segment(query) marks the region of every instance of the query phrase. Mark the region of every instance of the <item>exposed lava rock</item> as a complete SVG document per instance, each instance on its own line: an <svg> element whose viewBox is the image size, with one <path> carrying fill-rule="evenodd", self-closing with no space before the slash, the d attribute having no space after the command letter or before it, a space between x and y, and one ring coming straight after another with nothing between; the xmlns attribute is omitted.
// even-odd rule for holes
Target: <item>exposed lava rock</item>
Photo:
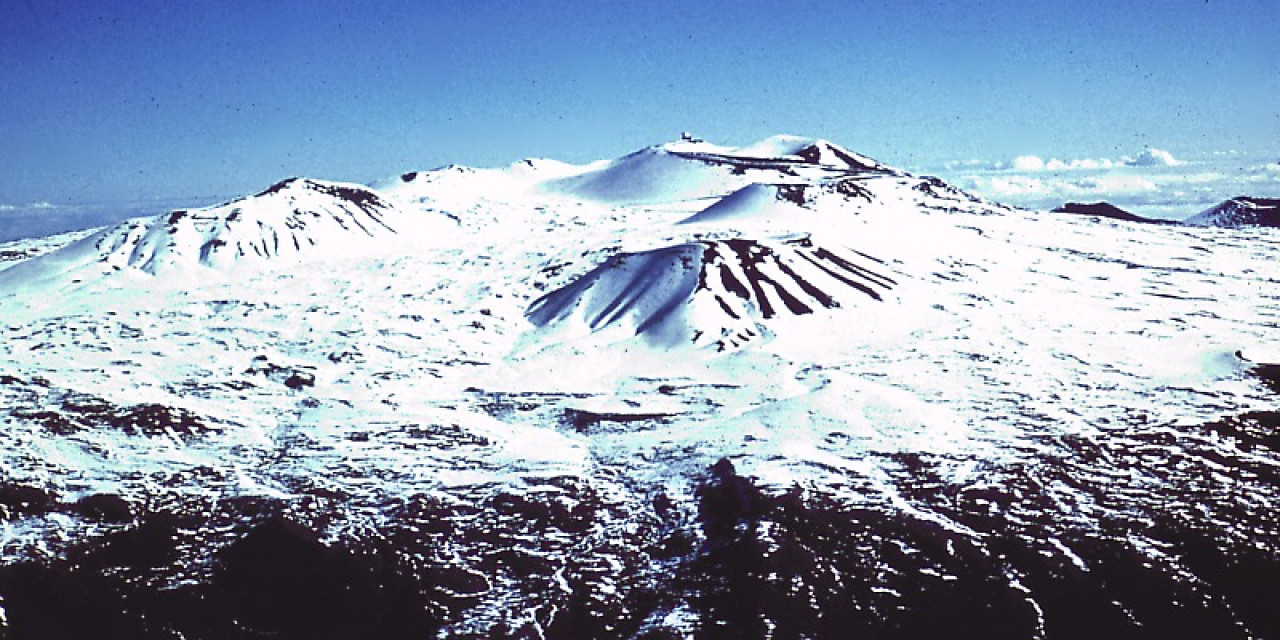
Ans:
<svg viewBox="0 0 1280 640"><path fill-rule="evenodd" d="M259 525L221 554L223 570L214 578L213 589L223 597L232 615L252 634L293 638L400 638L423 637L431 633L434 623L419 602L420 598L417 582L399 574L380 557L362 557L323 545L313 531L285 519L273 518Z"/></svg>
<svg viewBox="0 0 1280 640"><path fill-rule="evenodd" d="M1052 210L1053 213L1064 213L1098 217L1133 222L1151 224L1176 224L1175 222L1148 218L1136 215L1106 202L1088 203L1080 203L1070 202Z"/></svg>
<svg viewBox="0 0 1280 640"><path fill-rule="evenodd" d="M1031 475L1009 478L985 491L957 491L933 475L931 463L909 454L901 462L918 479L916 491L905 498L942 507L936 513L853 506L820 494L764 492L722 460L699 491L705 547L684 558L665 591L676 595L698 622L695 637L1071 638L1076 637L1269 637L1280 630L1270 613L1280 602L1274 590L1258 588L1280 576L1280 557L1244 541L1233 542L1215 529L1171 513L1154 521L1152 535L1167 545L1176 566L1161 565L1130 543L1133 522L1105 522L1102 530L1070 532L1049 516L1046 488Z"/></svg>
<svg viewBox="0 0 1280 640"><path fill-rule="evenodd" d="M174 553L175 525L170 518L162 516L145 520L139 526L102 537L70 553L68 558L44 563L31 561L0 567L0 599L7 616L0 620L0 638L28 639L98 638L110 640L135 638L141 640L182 637L174 632L174 625L188 628L200 622L184 617L196 610L190 590L159 590L138 577L169 561ZM195 637L212 637L207 633Z"/></svg>
<svg viewBox="0 0 1280 640"><path fill-rule="evenodd" d="M728 459L722 459L711 467L709 480L697 490L698 497L699 517L709 546L713 548L735 542L741 529L747 535L753 535L756 521L760 518L764 502L762 494L749 480L738 475L733 464Z"/></svg>
<svg viewBox="0 0 1280 640"><path fill-rule="evenodd" d="M313 190L351 203L367 213L375 214L382 210L392 209L392 206L376 192L370 189L330 184L326 184L311 182L308 186Z"/></svg>
<svg viewBox="0 0 1280 640"><path fill-rule="evenodd" d="M119 406L95 396L70 392L62 398L56 409L44 408L18 408L12 413L17 417L37 422L54 435L68 435L95 428L109 427L129 435L150 436L174 435L182 437L197 437L216 429L201 418L188 410L153 403L128 406Z"/></svg>
<svg viewBox="0 0 1280 640"><path fill-rule="evenodd" d="M801 184L796 184L792 185L779 185L777 189L777 198L799 206L805 206L807 201L806 198L806 189L807 185Z"/></svg>
<svg viewBox="0 0 1280 640"><path fill-rule="evenodd" d="M154 640L182 637L244 639L268 637L296 639L381 638L428 638L437 626L419 586L419 579L402 572L384 555L355 553L321 544L310 530L275 517L260 524L224 550L205 560L221 567L208 581L157 588L169 565L179 556L179 540L191 544L191 529L210 525L168 514L152 514L135 527L109 534L69 553L66 559L44 563L26 562L0 567L0 597L8 618L0 618L0 638L86 638Z"/></svg>
<svg viewBox="0 0 1280 640"><path fill-rule="evenodd" d="M133 518L133 510L128 501L118 495L104 494L96 494L82 498L72 505L72 509L81 516L88 519L108 522L121 523L130 522Z"/></svg>
<svg viewBox="0 0 1280 640"><path fill-rule="evenodd" d="M313 387L315 383L314 367L305 366L291 367L274 364L265 356L259 355L254 358L249 368L244 371L248 375L260 375L285 385L289 389L297 390L307 387Z"/></svg>
<svg viewBox="0 0 1280 640"><path fill-rule="evenodd" d="M947 183L940 178L933 176L925 176L912 188L916 191L939 199L977 203L981 203L982 199L963 191Z"/></svg>
<svg viewBox="0 0 1280 640"><path fill-rule="evenodd" d="M1257 377L1269 388L1275 393L1280 394L1280 364L1260 364L1252 369L1252 374Z"/></svg>
<svg viewBox="0 0 1280 640"><path fill-rule="evenodd" d="M198 435L206 430L206 426L195 414L180 408L169 407L157 404L143 404L118 410L108 417L108 424L132 435L145 435L152 436L172 433L184 436Z"/></svg>
<svg viewBox="0 0 1280 640"><path fill-rule="evenodd" d="M28 515L46 513L54 509L57 504L57 497L52 493L40 488L5 482L0 482L0 521Z"/></svg>
<svg viewBox="0 0 1280 640"><path fill-rule="evenodd" d="M0 263L24 260L28 258L33 257L40 254L37 250L11 250L7 249L5 250L0 250Z"/></svg>
<svg viewBox="0 0 1280 640"><path fill-rule="evenodd" d="M857 198L869 202L873 202L873 197L869 189L859 183L858 179L854 178L846 178L824 186L823 188L827 189L851 199Z"/></svg>
<svg viewBox="0 0 1280 640"><path fill-rule="evenodd" d="M600 413L577 409L567 409L564 413L564 421L576 431L582 433L592 431L603 423L619 425L625 425L633 423L644 423L670 417L670 414L648 413L622 413L608 412Z"/></svg>
<svg viewBox="0 0 1280 640"><path fill-rule="evenodd" d="M441 630L460 638L698 637L869 637L902 638L970 637L1269 637L1280 631L1271 615L1280 604L1273 590L1258 588L1280 576L1280 557L1251 537L1280 535L1233 525L1265 518L1203 497L1214 485L1179 475L1175 465L1165 486L1194 494L1149 520L1141 514L1099 519L1097 528L1079 528L1061 519L1054 486L1090 481L1073 466L1120 452L1125 444L1066 441L1080 461L1057 467L1015 467L996 472L984 486L955 486L942 479L936 457L895 453L903 495L914 511L876 502L858 504L812 491L765 489L724 459L712 466L684 506L659 493L649 502L615 503L571 479L557 480L536 491L509 492L451 502L421 495L388 509L386 525L365 538L326 542L298 519L266 515L221 549L205 534L272 508L233 504L217 519L154 515L49 563L22 563L0 569L0 590L9 618L3 637L255 638L427 637ZM158 590L155 585L192 546L213 569L204 580ZM1132 542L1138 531L1161 544L1158 556ZM1205 519L1188 508L1217 504ZM1157 429L1144 440L1150 446L1163 437Z"/></svg>

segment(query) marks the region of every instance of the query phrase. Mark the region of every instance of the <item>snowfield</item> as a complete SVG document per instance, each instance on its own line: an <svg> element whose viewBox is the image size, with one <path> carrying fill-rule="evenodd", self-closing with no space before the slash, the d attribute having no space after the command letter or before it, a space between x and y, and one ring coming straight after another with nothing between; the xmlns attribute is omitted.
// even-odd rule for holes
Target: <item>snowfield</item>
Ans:
<svg viewBox="0 0 1280 640"><path fill-rule="evenodd" d="M1280 425L1277 421L1280 231L1152 225L1020 210L977 199L937 179L911 175L827 142L782 135L738 149L684 140L582 167L532 160L501 169L445 168L396 176L371 187L296 178L230 203L126 222L102 231L2 244L0 249L0 581L0 638L97 629L105 637L1020 637L1278 637L1274 583L1280 576Z"/></svg>

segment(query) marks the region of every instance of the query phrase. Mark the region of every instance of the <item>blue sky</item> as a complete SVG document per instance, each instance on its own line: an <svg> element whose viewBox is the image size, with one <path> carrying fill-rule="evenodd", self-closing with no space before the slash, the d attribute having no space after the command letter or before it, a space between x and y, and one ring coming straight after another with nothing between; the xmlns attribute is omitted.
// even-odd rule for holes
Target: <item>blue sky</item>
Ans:
<svg viewBox="0 0 1280 640"><path fill-rule="evenodd" d="M612 157L692 131L714 142L739 145L780 132L824 137L897 166L925 168L957 160L992 161L1030 154L1048 158L1119 158L1154 146L1185 158L1217 151L1280 155L1280 11L1271 0L1178 0L1114 2L602 2L309 2L5 0L0 25L0 203L85 203L230 196L256 191L285 176L300 175L360 182L448 163L496 167L532 155L577 162Z"/></svg>

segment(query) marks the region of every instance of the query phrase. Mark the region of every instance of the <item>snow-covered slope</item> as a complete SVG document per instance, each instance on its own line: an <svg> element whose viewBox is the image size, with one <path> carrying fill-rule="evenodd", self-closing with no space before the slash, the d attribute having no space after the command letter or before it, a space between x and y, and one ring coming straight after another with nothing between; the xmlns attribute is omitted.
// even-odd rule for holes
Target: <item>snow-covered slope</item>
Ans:
<svg viewBox="0 0 1280 640"><path fill-rule="evenodd" d="M1239 228L1255 226L1270 227L1280 227L1280 199L1255 198L1242 196L1231 199L1184 220L1182 224L1204 227Z"/></svg>
<svg viewBox="0 0 1280 640"><path fill-rule="evenodd" d="M871 192L856 179L850 179L814 184L803 183L773 184L754 183L737 190L717 200L694 215L680 221L680 224L708 224L726 226L759 222L775 222L783 224L803 224L804 219L817 217L819 211L826 208L821 205L824 200L835 197L847 200L861 200L871 204L875 201Z"/></svg>
<svg viewBox="0 0 1280 640"><path fill-rule="evenodd" d="M737 148L687 140L580 167L541 159L495 169L450 167L395 176L372 187L296 179L235 202L143 220L89 234L0 244L0 637L261 638L1017 637L1280 637L1270 585L1280 573L1280 461L1275 328L1280 319L1280 237L1273 228L1207 229L1177 225L1098 224L1088 218L1006 208L819 141L782 136Z"/></svg>

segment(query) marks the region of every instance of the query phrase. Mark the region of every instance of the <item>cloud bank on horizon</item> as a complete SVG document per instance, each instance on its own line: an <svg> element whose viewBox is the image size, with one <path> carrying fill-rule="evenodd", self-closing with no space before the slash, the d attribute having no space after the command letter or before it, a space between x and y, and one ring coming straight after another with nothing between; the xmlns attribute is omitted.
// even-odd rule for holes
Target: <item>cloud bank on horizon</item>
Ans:
<svg viewBox="0 0 1280 640"><path fill-rule="evenodd" d="M1184 219L1228 198L1242 195L1267 197L1280 193L1280 162L1262 156L1231 151L1208 153L1181 158L1164 149L1149 147L1137 153L1116 158L1063 158L1022 155L1010 159L953 161L933 170L957 185L992 200L1032 209L1050 209L1071 201L1080 202L1106 201L1143 216L1168 219Z"/></svg>

